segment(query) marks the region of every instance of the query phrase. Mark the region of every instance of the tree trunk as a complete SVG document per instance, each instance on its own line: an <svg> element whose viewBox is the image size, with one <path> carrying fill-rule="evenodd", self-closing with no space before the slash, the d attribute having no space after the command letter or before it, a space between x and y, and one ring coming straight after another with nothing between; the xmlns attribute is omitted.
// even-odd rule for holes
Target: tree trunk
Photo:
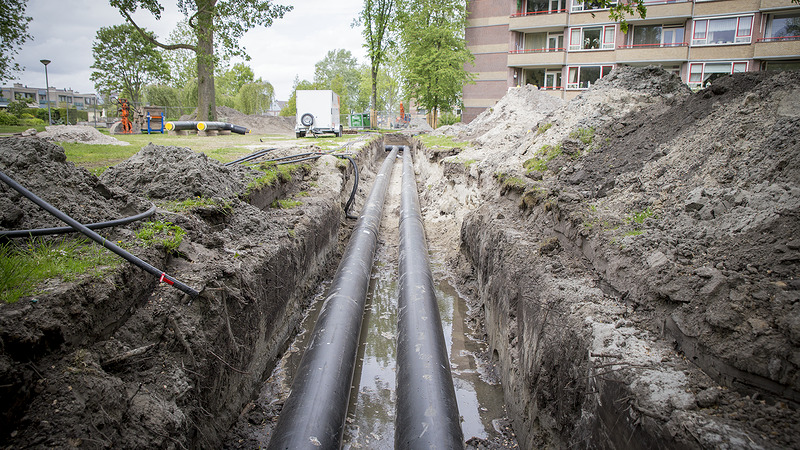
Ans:
<svg viewBox="0 0 800 450"><path fill-rule="evenodd" d="M372 95L371 105L372 107L370 116L371 124L371 128L377 129L377 87L378 65L377 61L373 60L371 67L371 85Z"/></svg>
<svg viewBox="0 0 800 450"><path fill-rule="evenodd" d="M197 55L198 81L198 99L197 120L205 120L216 121L216 116L214 73L215 64L214 55L213 28L213 6L216 1L202 0L197 0L198 11L197 16L198 48Z"/></svg>

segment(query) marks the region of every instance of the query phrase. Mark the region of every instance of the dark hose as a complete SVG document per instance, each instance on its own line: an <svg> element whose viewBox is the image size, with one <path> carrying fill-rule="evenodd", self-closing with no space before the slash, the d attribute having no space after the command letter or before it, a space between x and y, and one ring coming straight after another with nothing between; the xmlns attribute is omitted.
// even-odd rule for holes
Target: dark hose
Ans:
<svg viewBox="0 0 800 450"><path fill-rule="evenodd" d="M464 444L458 409L433 281L418 196L409 147L405 146L403 153L403 170L400 219L400 244L397 355L397 376L395 438L395 449L464 449Z"/></svg>
<svg viewBox="0 0 800 450"><path fill-rule="evenodd" d="M354 184L352 189L351 194L346 204L345 208L345 212L346 218L351 219L357 219L359 216L353 215L349 212L352 205L354 201L355 195L357 191L359 180L359 173L357 165L353 158L349 156L343 155L336 155L337 157L342 158L349 160L353 167L354 171Z"/></svg>
<svg viewBox="0 0 800 450"><path fill-rule="evenodd" d="M76 232L77 230L71 227L55 227L51 228L47 228L23 230L0 231L0 238L15 238L62 234ZM100 229L123 225L143 219L153 215L156 210L156 206L154 204L150 209L142 213L136 215L104 222L93 223L84 225L89 229Z"/></svg>
<svg viewBox="0 0 800 450"><path fill-rule="evenodd" d="M267 149L263 149L243 157L236 160L225 163L224 162L224 166L229 166L235 164L244 162L259 158L269 152L278 149L276 148L269 148Z"/></svg>
<svg viewBox="0 0 800 450"><path fill-rule="evenodd" d="M311 339L295 375L290 395L283 407L268 448L273 449L336 449L340 447L357 356L366 298L382 214L384 201L397 151L393 151L386 158L372 188L360 218L356 224L316 323Z"/></svg>
<svg viewBox="0 0 800 450"><path fill-rule="evenodd" d="M24 196L72 227L129 262L158 277L163 281L194 297L198 295L197 291L163 272L112 243L43 200L0 171L0 180L4 182Z"/></svg>

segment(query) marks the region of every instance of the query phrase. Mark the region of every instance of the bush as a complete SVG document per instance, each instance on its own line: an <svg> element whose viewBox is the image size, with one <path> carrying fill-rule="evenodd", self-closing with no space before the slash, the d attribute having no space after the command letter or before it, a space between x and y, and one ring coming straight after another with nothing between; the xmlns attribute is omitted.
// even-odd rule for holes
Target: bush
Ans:
<svg viewBox="0 0 800 450"><path fill-rule="evenodd" d="M4 111L0 111L0 125L12 126L19 125L19 119L15 116Z"/></svg>
<svg viewBox="0 0 800 450"><path fill-rule="evenodd" d="M442 126L448 125L452 125L461 121L461 116L451 112L445 112L440 115L439 121L439 125Z"/></svg>

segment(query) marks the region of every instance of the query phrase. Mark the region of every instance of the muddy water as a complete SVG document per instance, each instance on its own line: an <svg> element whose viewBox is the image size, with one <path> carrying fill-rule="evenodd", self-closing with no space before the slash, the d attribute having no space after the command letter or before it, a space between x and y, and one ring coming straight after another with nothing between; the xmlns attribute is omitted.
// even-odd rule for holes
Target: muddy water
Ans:
<svg viewBox="0 0 800 450"><path fill-rule="evenodd" d="M343 449L390 449L394 447L397 310L399 292L398 275L398 246L399 242L398 219L402 165L399 160L395 165L387 195L361 334L361 341L343 438ZM501 385L490 381L485 364L478 356L485 353L485 345L471 337L467 322L467 307L464 300L446 280L448 271L442 261L437 260L434 245L431 257L436 283L436 291L445 339L448 349L465 440L474 437L491 440L500 438L498 423L505 417ZM261 402L286 397L291 379L307 344L325 295L321 292L315 299L301 326L301 332L292 343L262 393ZM270 430L266 430L259 441L264 443Z"/></svg>

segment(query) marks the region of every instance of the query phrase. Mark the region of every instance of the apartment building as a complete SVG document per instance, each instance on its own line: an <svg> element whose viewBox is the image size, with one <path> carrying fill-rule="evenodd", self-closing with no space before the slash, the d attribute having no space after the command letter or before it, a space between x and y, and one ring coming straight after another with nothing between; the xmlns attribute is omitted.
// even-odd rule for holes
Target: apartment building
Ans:
<svg viewBox="0 0 800 450"><path fill-rule="evenodd" d="M576 96L618 65L644 66L658 65L679 75L691 87L701 88L720 75L746 71L800 69L800 4L787 0L645 0L646 18L628 18L629 27L625 33L596 2L581 0L470 0L468 5L469 17L465 33L468 45L476 59L467 69L476 74L476 83L463 88L464 121L469 122L486 108L492 106L512 87L528 84L538 86L553 95L568 100Z"/></svg>
<svg viewBox="0 0 800 450"><path fill-rule="evenodd" d="M12 87L4 87L0 88L0 108L6 108L10 102L19 101L25 101L30 107L47 108L47 98L51 103L51 107L60 107L66 104L79 110L92 110L97 107L97 97L93 94L81 94L70 89L57 89L53 87L49 87L49 96L45 88L26 87L19 83L14 83Z"/></svg>

